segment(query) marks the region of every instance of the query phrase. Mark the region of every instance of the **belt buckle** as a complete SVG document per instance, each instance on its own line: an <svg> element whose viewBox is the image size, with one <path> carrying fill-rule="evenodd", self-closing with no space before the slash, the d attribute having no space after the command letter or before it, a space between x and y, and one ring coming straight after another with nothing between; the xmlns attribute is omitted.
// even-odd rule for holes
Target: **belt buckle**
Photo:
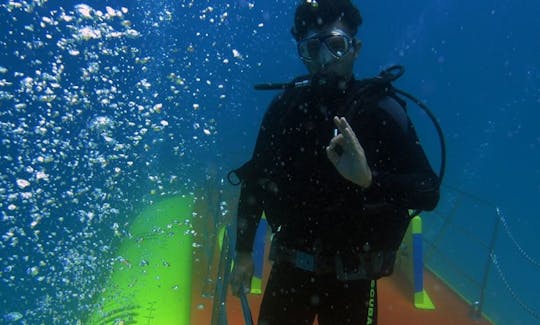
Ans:
<svg viewBox="0 0 540 325"><path fill-rule="evenodd" d="M296 250L295 255L295 266L305 271L314 272L315 270L315 256L304 252L302 251Z"/></svg>

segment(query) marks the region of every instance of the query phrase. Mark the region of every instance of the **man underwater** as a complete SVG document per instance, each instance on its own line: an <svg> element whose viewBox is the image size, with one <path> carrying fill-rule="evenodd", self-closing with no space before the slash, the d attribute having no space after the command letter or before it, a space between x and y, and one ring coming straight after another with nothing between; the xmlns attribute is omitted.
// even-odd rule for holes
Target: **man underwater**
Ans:
<svg viewBox="0 0 540 325"><path fill-rule="evenodd" d="M376 279L392 274L396 253L410 220L409 209L433 210L439 201L439 180L428 161L402 103L383 86L367 86L354 78L353 67L362 45L355 35L362 21L359 10L348 0L310 0L297 5L292 33L297 42L298 53L308 70L308 86L286 89L272 101L263 119L252 158L235 172L242 184L238 208L238 222L235 264L231 278L231 286L234 293L249 287L253 273L252 247L257 226L264 212L274 234L270 254L273 265L264 294L258 324L312 324L316 316L320 324L377 324Z"/></svg>

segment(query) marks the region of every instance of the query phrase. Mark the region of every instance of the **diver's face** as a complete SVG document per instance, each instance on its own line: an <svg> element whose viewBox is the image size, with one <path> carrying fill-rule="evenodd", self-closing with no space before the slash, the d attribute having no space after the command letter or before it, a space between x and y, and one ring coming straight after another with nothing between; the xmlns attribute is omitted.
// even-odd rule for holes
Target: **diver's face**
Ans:
<svg viewBox="0 0 540 325"><path fill-rule="evenodd" d="M309 29L305 38L298 42L298 50L300 57L306 66L310 74L322 73L325 74L332 74L345 79L349 79L352 75L354 62L358 55L362 43L352 36L350 31L341 21L337 21L332 24L327 25L320 29Z"/></svg>

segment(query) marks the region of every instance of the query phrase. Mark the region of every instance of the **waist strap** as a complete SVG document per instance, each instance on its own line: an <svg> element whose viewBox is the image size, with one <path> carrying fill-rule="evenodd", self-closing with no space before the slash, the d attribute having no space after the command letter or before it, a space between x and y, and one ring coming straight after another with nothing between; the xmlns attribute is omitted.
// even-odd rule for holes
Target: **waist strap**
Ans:
<svg viewBox="0 0 540 325"><path fill-rule="evenodd" d="M373 251L343 256L339 255L331 256L326 256L308 253L300 250L290 249L273 241L270 250L270 259L275 262L292 264L297 268L310 272L318 274L335 274L338 280L347 281L367 279L371 280L390 275L392 273L396 255L395 251Z"/></svg>
<svg viewBox="0 0 540 325"><path fill-rule="evenodd" d="M300 250L290 249L273 241L270 250L269 258L275 262L292 264L297 268L302 269L302 270L319 274L329 274L335 272L335 266L334 257L311 254Z"/></svg>

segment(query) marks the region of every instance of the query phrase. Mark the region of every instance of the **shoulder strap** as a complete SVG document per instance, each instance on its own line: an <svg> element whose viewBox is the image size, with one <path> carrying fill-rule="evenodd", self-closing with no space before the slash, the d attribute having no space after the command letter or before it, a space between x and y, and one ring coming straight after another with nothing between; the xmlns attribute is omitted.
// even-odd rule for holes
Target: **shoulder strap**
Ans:
<svg viewBox="0 0 540 325"><path fill-rule="evenodd" d="M342 111L343 115L349 119L350 119L356 114L362 113L369 108L376 107L379 101L388 95L389 89L392 85L390 83L386 84L375 82L369 79L355 81L351 87L352 89L346 99Z"/></svg>
<svg viewBox="0 0 540 325"><path fill-rule="evenodd" d="M347 118L352 118L354 114L358 114L367 109L376 107L381 108L394 118L399 125L405 130L408 128L407 115L407 111L406 107L407 103L394 92L394 88L390 79L385 79L378 77L354 81L353 89L345 101L343 112Z"/></svg>

